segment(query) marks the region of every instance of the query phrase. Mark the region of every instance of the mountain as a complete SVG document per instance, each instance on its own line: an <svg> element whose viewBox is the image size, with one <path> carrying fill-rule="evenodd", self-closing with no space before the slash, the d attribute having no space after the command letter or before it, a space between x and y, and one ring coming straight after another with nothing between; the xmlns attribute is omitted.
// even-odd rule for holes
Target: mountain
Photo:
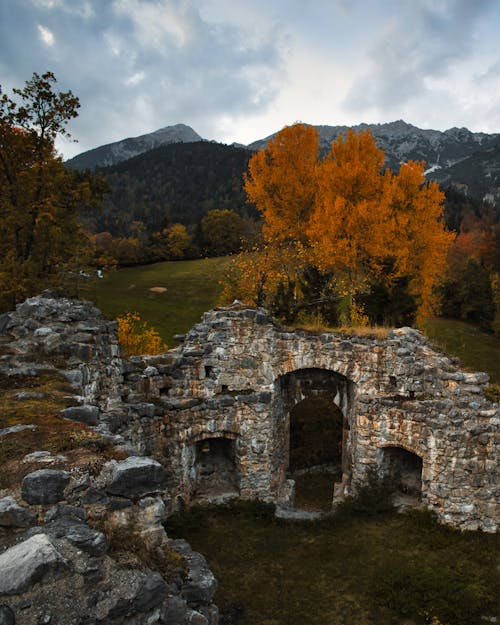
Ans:
<svg viewBox="0 0 500 625"><path fill-rule="evenodd" d="M444 169L430 172L429 178L438 180L442 186L452 186L461 190L464 194L477 199L483 199L500 206L500 137L491 140L481 149L474 152L466 158Z"/></svg>
<svg viewBox="0 0 500 625"><path fill-rule="evenodd" d="M409 160L426 161L428 168L446 168L467 157L484 145L488 144L493 138L500 138L500 135L491 135L484 133L473 133L465 128L453 128L443 132L435 130L421 129L398 119L398 121L381 124L361 124L350 127L357 132L369 129L376 140L378 146L386 153L386 165L393 169L397 169L401 163ZM331 126L321 125L314 127L318 130L321 152L329 151L332 141L342 134L346 135L349 126ZM269 140L275 136L275 134L248 145L248 149L257 150L266 146Z"/></svg>
<svg viewBox="0 0 500 625"><path fill-rule="evenodd" d="M369 129L374 137L377 144L385 153L385 165L396 171L401 163L411 160L426 161L426 175L446 186L453 186L474 198L480 200L485 198L500 204L500 134L474 133L465 128L452 128L443 132L429 129L421 129L398 119L398 121L381 124L362 124L351 127L356 131ZM330 148L332 141L342 134L347 134L348 126L315 126L319 134L320 150L324 155ZM248 148L254 150L263 149L275 134L251 143Z"/></svg>
<svg viewBox="0 0 500 625"><path fill-rule="evenodd" d="M202 139L191 127L182 124L165 127L151 133L132 138L128 138L114 143L104 145L82 153L67 161L66 164L73 169L83 170L114 165L160 146L175 143L185 143L201 141Z"/></svg>

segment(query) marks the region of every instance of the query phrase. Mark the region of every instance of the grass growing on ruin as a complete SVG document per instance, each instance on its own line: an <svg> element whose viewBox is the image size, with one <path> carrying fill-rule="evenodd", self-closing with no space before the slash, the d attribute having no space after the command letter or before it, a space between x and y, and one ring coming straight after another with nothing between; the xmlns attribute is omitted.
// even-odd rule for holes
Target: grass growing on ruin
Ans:
<svg viewBox="0 0 500 625"><path fill-rule="evenodd" d="M434 318L427 321L424 329L426 334L435 345L452 355L458 356L465 367L478 371L484 371L488 373L493 384L500 384L500 338L494 336L481 331L478 327L461 321L441 318Z"/></svg>
<svg viewBox="0 0 500 625"><path fill-rule="evenodd" d="M95 302L107 317L114 318L128 311L137 311L143 319L158 331L163 340L171 346L175 346L174 335L187 332L192 326L200 321L202 314L215 306L222 288L220 283L225 269L229 262L229 258L209 258L198 260L156 263L151 265L120 269L110 273L103 279L86 286L82 291L82 296ZM158 287L166 288L166 291L150 290Z"/></svg>
<svg viewBox="0 0 500 625"><path fill-rule="evenodd" d="M483 617L498 617L500 592L498 573L500 536L477 533L461 533L436 524L428 513L357 515L346 511L330 519L312 523L276 521L268 507L241 503L232 507L197 509L169 519L168 534L185 537L194 548L205 555L219 582L216 601L223 615L221 624L258 625L422 625L437 617L443 625L481 625Z"/></svg>
<svg viewBox="0 0 500 625"><path fill-rule="evenodd" d="M75 403L71 397L72 391L67 381L59 373L48 371L35 376L10 376L0 375L0 430L18 425L29 425L30 427L17 432L0 435L0 488L15 487L27 473L41 467L32 462L22 463L23 456L36 451L47 451L53 454L64 454L66 460L57 465L58 469L77 463L103 462L108 458L121 456L86 425L65 419L58 414L60 410ZM41 398L18 399L17 395L22 392L41 394Z"/></svg>

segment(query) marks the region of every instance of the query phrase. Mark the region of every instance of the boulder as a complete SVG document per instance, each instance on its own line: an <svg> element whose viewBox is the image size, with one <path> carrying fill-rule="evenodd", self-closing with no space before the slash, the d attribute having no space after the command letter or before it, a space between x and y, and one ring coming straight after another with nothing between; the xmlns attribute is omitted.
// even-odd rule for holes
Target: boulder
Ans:
<svg viewBox="0 0 500 625"><path fill-rule="evenodd" d="M164 467L158 462L151 458L133 456L121 462L112 461L104 466L107 473L106 486L106 491L111 494L131 498L143 496L164 490L166 486L166 473Z"/></svg>
<svg viewBox="0 0 500 625"><path fill-rule="evenodd" d="M70 474L65 471L49 469L42 469L26 475L22 482L22 498L28 503L33 505L42 504L54 504L64 499L64 490L70 479Z"/></svg>
<svg viewBox="0 0 500 625"><path fill-rule="evenodd" d="M37 582L60 576L67 568L67 562L58 552L48 537L44 534L38 534L10 548L0 554L0 596L20 594Z"/></svg>
<svg viewBox="0 0 500 625"><path fill-rule="evenodd" d="M99 421L99 415L100 411L97 406L89 405L83 405L79 406L69 407L60 411L60 414L65 418L90 425L97 425Z"/></svg>
<svg viewBox="0 0 500 625"><path fill-rule="evenodd" d="M186 613L188 609L186 601L176 594L168 598L168 601L162 610L160 622L164 625L185 625L186 621Z"/></svg>
<svg viewBox="0 0 500 625"><path fill-rule="evenodd" d="M211 603L217 588L217 580L210 569L204 557L199 553L193 551L187 541L180 539L170 541L171 548L185 559L188 569L186 578L181 590L181 594L188 604L207 604Z"/></svg>
<svg viewBox="0 0 500 625"><path fill-rule="evenodd" d="M0 625L15 625L15 616L13 612L8 605L0 605Z"/></svg>
<svg viewBox="0 0 500 625"><path fill-rule="evenodd" d="M35 512L18 504L13 497L7 496L0 500L0 526L7 527L26 527L32 524L35 520L37 516Z"/></svg>
<svg viewBox="0 0 500 625"><path fill-rule="evenodd" d="M47 525L44 529L49 535L55 538L64 538L81 551L93 556L101 556L105 554L108 548L108 541L105 535L101 532L91 528L84 523L76 522L69 518L61 518Z"/></svg>

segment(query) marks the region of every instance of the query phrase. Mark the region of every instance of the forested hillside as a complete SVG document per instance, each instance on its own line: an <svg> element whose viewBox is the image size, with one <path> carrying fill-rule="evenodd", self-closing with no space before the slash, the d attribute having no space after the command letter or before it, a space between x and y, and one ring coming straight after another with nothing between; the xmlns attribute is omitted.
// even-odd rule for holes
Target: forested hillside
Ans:
<svg viewBox="0 0 500 625"><path fill-rule="evenodd" d="M213 209L232 209L243 215L256 214L247 203L243 187L243 175L252 152L248 150L211 142L202 141L193 143L179 143L162 146L114 166L97 170L106 178L111 192L105 197L102 213L93 216L92 221L86 225L94 232L106 231L117 237L130 236L132 222L142 222L145 232L149 234L162 229L173 223L198 224L204 214Z"/></svg>

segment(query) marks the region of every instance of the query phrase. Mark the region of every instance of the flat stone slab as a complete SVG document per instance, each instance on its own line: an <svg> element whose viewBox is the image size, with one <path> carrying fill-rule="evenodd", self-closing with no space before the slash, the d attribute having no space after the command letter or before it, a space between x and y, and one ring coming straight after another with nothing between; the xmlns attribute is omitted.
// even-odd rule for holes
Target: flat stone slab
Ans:
<svg viewBox="0 0 500 625"><path fill-rule="evenodd" d="M98 425L100 411L97 406L89 405L83 405L81 406L75 406L66 408L61 410L60 414L65 418L90 425Z"/></svg>
<svg viewBox="0 0 500 625"><path fill-rule="evenodd" d="M38 426L34 424L20 424L12 426L6 428L0 429L0 437L6 436L6 435L20 432L27 429L33 430L37 429Z"/></svg>
<svg viewBox="0 0 500 625"><path fill-rule="evenodd" d="M309 511L281 506L276 506L275 517L281 519L285 520L306 521L313 521L321 519L327 516L332 513L317 511Z"/></svg>
<svg viewBox="0 0 500 625"><path fill-rule="evenodd" d="M54 504L64 499L64 490L70 479L70 474L65 471L50 469L41 469L26 475L22 482L22 497L28 504L35 505Z"/></svg>
<svg viewBox="0 0 500 625"><path fill-rule="evenodd" d="M164 467L158 462L151 458L133 456L119 463L112 461L105 466L108 473L106 491L111 494L132 498L162 491L166 488L166 473Z"/></svg>
<svg viewBox="0 0 500 625"><path fill-rule="evenodd" d="M44 534L38 534L8 549L0 555L0 595L13 595L22 593L35 583L50 577L59 576L67 567L67 562L58 552L48 537Z"/></svg>

